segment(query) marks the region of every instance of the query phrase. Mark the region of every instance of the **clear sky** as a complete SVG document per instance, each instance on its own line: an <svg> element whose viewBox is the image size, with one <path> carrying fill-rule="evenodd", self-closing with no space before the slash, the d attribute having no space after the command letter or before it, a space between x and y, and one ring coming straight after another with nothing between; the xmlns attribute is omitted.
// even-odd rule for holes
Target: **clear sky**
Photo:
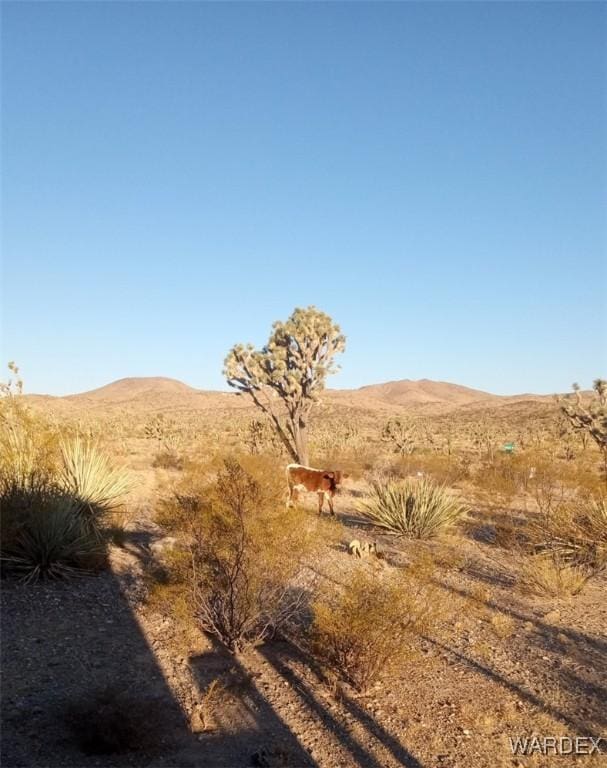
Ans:
<svg viewBox="0 0 607 768"><path fill-rule="evenodd" d="M331 314L349 338L340 373L330 385L348 388L398 378L437 378L501 393L562 391L606 373L607 297L607 6L603 3L234 3L2 2L3 292L3 363L14 358L21 367L28 391L62 394L92 388L124 376L165 375L202 388L223 388L222 363L228 348L237 341L265 342L273 320L286 318L295 306L314 304Z"/></svg>

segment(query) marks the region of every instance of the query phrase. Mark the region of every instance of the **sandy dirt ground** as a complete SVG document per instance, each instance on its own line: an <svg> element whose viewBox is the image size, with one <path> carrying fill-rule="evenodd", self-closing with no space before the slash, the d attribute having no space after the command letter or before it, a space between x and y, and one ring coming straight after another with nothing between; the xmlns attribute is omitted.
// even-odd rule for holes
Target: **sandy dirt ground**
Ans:
<svg viewBox="0 0 607 768"><path fill-rule="evenodd" d="M235 659L199 632L185 632L169 614L147 605L144 569L162 549L163 535L145 502L151 482L143 485L122 546L111 548L111 571L66 584L46 583L28 587L5 580L2 590L2 765L8 767L87 768L91 766L277 766L458 768L516 766L607 765L607 756L513 756L508 739L523 735L607 737L607 584L604 577L593 582L576 599L548 601L522 594L515 586L515 574L506 553L491 544L491 529L500 510L474 511L456 534L438 543L422 544L378 535L356 520L354 491L343 493L337 502L343 540L306 563L300 577L314 585L327 578L345 585L356 567L378 570L405 569L425 548L437 565L432 576L441 606L440 619L429 633L413 641L410 657L394 678L380 680L365 697L335 680L309 658L294 636L289 643L279 637ZM346 552L349 539L376 540L385 559L360 562ZM112 733L131 727L130 748L104 754L109 738L99 741L100 722ZM222 693L204 698L214 680Z"/></svg>

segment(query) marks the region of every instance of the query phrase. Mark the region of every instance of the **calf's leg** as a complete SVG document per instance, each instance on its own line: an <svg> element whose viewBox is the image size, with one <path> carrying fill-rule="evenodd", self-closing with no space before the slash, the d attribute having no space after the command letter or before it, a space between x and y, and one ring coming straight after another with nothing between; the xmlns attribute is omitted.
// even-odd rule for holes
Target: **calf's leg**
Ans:
<svg viewBox="0 0 607 768"><path fill-rule="evenodd" d="M329 493L327 495L327 499L330 511L331 516L335 516L334 508L333 503L333 494Z"/></svg>

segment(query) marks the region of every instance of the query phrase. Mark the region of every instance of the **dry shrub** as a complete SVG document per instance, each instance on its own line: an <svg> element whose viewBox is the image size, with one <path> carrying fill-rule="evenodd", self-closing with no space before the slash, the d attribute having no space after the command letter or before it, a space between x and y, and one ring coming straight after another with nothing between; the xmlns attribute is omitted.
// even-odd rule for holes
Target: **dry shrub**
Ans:
<svg viewBox="0 0 607 768"><path fill-rule="evenodd" d="M184 460L180 455L172 451L161 451L155 455L152 465L154 468L171 469L182 471L184 467Z"/></svg>
<svg viewBox="0 0 607 768"><path fill-rule="evenodd" d="M520 584L523 590L540 596L559 597L576 595L580 592L588 581L589 575L585 569L564 562L555 552L531 556L523 562L520 575Z"/></svg>
<svg viewBox="0 0 607 768"><path fill-rule="evenodd" d="M568 504L561 504L538 516L530 525L530 545L535 556L524 569L524 581L553 584L554 588L541 588L547 591L576 594L590 578L594 577L607 567L607 499L603 497L590 498L582 497ZM532 575L537 572L537 579Z"/></svg>
<svg viewBox="0 0 607 768"><path fill-rule="evenodd" d="M468 478L470 471L470 458L463 453L449 455L432 452L420 452L408 457L395 459L391 462L389 471L395 478L403 478L411 475L415 476L419 473L428 477L434 482L442 485L451 486Z"/></svg>
<svg viewBox="0 0 607 768"><path fill-rule="evenodd" d="M393 533L413 538L429 538L437 535L450 526L467 511L466 506L450 495L443 486L439 486L426 479L417 480L410 478L398 482L379 480L373 481L368 501L361 504L360 510L364 518L370 522Z"/></svg>
<svg viewBox="0 0 607 768"><path fill-rule="evenodd" d="M516 625L515 619L503 613L497 613L492 617L490 622L494 632L499 637L503 639L511 636L514 632Z"/></svg>
<svg viewBox="0 0 607 768"><path fill-rule="evenodd" d="M426 580L415 575L397 574L381 579L360 567L346 588L339 591L328 587L313 604L313 622L311 630L312 649L315 655L332 668L346 681L360 691L366 691L377 679L379 675L392 673L409 655L413 638L426 630L431 622L436 604L435 593Z"/></svg>
<svg viewBox="0 0 607 768"><path fill-rule="evenodd" d="M225 468L224 457L217 456L209 461L190 461L185 464L183 472L177 481L161 496L155 516L155 521L168 531L188 533L209 509L214 501L218 501L218 491L216 485L217 475ZM233 458L263 489L264 505L269 506L284 507L286 496L286 482L284 465L271 456L248 455L235 454Z"/></svg>
<svg viewBox="0 0 607 768"><path fill-rule="evenodd" d="M305 591L293 585L293 580L299 570L301 557L321 540L326 527L318 519L299 511L285 511L283 501L277 507L276 488L273 479L264 482L264 467L259 467L258 479L245 469L242 463L234 459L226 459L213 484L207 488L204 511L191 529L191 586L196 618L202 629L212 634L232 652L240 652L246 645L265 639L286 622L298 614L305 599Z"/></svg>
<svg viewBox="0 0 607 768"><path fill-rule="evenodd" d="M47 477L56 472L59 464L59 433L54 425L32 413L17 396L0 398L0 472L3 477L10 479L25 488L31 477Z"/></svg>

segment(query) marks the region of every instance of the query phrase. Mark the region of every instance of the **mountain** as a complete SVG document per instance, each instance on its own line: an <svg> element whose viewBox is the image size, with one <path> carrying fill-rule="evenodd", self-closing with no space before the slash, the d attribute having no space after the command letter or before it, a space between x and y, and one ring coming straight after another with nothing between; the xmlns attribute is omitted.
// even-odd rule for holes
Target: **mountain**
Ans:
<svg viewBox="0 0 607 768"><path fill-rule="evenodd" d="M368 385L355 390L366 396L372 397L393 405L409 406L424 405L447 405L455 407L480 402L500 401L501 397L497 395L455 384L425 379L413 380L404 379L380 384Z"/></svg>
<svg viewBox="0 0 607 768"><path fill-rule="evenodd" d="M148 396L166 396L179 398L199 391L178 380L165 377L132 377L117 380L99 388L81 393L67 396L63 399L74 400L102 401L109 403L121 402Z"/></svg>

